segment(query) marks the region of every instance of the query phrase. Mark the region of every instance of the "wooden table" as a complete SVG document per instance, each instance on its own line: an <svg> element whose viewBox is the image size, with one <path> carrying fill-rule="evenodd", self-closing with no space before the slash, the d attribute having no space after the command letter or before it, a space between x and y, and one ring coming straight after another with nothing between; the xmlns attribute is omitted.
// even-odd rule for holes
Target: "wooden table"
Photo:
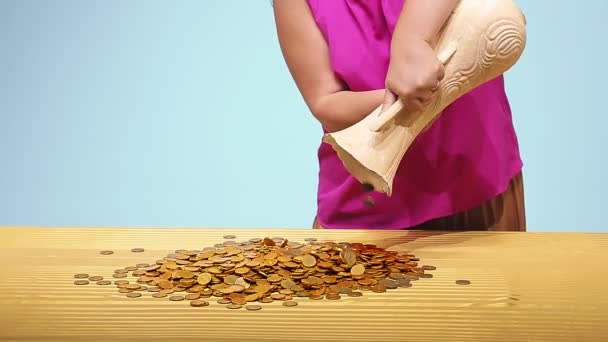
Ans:
<svg viewBox="0 0 608 342"><path fill-rule="evenodd" d="M433 233L398 231L271 230L67 228L7 228L0 228L0 284L1 341L198 341L451 341L608 341L608 234L558 233L507 233L479 232ZM148 297L128 299L113 286L74 286L74 273L87 273L111 278L113 270L138 263L152 263L177 249L199 249L223 241L222 236L229 233L236 235L238 240L269 236L280 236L299 241L306 237L337 241L365 242L418 256L421 264L435 265L434 277L413 282L414 286L380 293L365 292L360 298L343 297L340 301L315 301L297 298L299 305L290 309L277 303L265 304L261 311L229 310L217 303L201 308L190 307L187 301L178 302ZM101 249L114 249L115 254L108 256L98 254ZM457 279L471 280L469 286L455 285ZM145 247L144 253L130 253L132 247Z"/></svg>

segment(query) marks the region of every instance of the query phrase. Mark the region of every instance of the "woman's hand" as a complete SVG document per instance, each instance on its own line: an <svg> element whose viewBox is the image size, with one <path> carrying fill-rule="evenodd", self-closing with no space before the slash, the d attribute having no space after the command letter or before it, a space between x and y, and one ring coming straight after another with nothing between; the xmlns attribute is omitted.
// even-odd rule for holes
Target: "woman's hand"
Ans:
<svg viewBox="0 0 608 342"><path fill-rule="evenodd" d="M405 109L409 112L418 111L424 108L432 97L433 90L444 76L443 67L429 43L436 40L438 33L457 4L459 0L407 0L404 5L393 34L391 48L389 69L387 74L385 96L383 107L383 111L397 101L398 96L404 103Z"/></svg>
<svg viewBox="0 0 608 342"><path fill-rule="evenodd" d="M403 101L405 110L409 112L416 112L422 110L429 104L438 85L440 80L444 77L444 69L442 64L437 57L435 52L428 42L417 37L409 37L406 39L401 39L393 42L391 49L391 57L386 79L386 85L385 96L382 110L385 110L399 98Z"/></svg>

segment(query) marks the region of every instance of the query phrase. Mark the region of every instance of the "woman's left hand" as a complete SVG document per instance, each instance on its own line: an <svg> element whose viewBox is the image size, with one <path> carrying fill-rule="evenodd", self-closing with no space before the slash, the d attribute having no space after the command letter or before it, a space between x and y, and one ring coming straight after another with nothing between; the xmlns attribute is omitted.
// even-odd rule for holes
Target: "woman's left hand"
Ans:
<svg viewBox="0 0 608 342"><path fill-rule="evenodd" d="M435 52L428 42L417 37L412 37L407 39L401 39L394 41L391 47L391 57L386 79L386 85L385 96L382 110L385 110L399 98L403 101L405 109L409 112L416 112L425 108L433 97L434 90L436 90L440 80L444 77L444 69L442 64L437 57Z"/></svg>

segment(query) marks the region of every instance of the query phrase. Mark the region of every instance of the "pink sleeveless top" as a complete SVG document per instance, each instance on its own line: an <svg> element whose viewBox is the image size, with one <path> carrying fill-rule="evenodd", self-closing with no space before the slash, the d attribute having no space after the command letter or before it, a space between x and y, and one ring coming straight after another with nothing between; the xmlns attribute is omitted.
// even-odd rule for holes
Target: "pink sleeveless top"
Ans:
<svg viewBox="0 0 608 342"><path fill-rule="evenodd" d="M349 174L333 149L323 142L318 150L319 166L318 201L317 218L324 227L342 229L396 229L407 228L435 218L446 216L475 207L506 190L510 180L523 167L502 75L468 93L449 106L431 128L417 139L405 155L394 179L394 189L391 197L375 192L371 194L376 205L369 207L364 203L367 193L363 192L360 183ZM307 0L317 23L328 44L335 73L353 91L383 89L389 61L390 39L405 0Z"/></svg>

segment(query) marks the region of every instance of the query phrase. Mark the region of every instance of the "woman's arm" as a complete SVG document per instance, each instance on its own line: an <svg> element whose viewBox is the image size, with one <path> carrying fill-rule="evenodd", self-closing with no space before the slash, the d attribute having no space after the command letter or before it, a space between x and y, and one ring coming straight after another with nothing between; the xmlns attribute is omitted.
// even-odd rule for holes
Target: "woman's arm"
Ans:
<svg viewBox="0 0 608 342"><path fill-rule="evenodd" d="M401 46L400 42L406 42L408 38L419 39L431 43L436 37L452 11L456 6L459 0L407 0L403 7L396 25L392 40L393 45Z"/></svg>
<svg viewBox="0 0 608 342"><path fill-rule="evenodd" d="M386 80L386 92L382 108L386 108L396 101L398 97L402 99L405 107L412 111L421 110L432 98L433 90L444 75L442 66L431 44L435 41L440 30L459 0L407 0L401 11L391 42L390 63Z"/></svg>
<svg viewBox="0 0 608 342"><path fill-rule="evenodd" d="M337 79L331 66L328 48L323 36L317 26L306 0L274 0L274 9L276 25L279 42L283 55L291 74L309 109L326 130L332 132L346 128L360 121L381 104L384 94L384 89L361 92L354 92L346 90L342 83Z"/></svg>

